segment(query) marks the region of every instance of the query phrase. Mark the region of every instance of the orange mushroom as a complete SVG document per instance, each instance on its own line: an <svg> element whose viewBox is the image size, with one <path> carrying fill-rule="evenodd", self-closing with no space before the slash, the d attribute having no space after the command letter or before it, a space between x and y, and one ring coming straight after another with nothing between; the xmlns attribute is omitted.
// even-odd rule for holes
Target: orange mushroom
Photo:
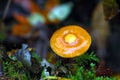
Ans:
<svg viewBox="0 0 120 80"><path fill-rule="evenodd" d="M89 48L91 44L91 37L87 31L79 26L75 25L68 25L70 26L66 26L56 31L52 36L50 40L50 45L54 52L58 55L64 58L71 58L79 56L86 52Z"/></svg>

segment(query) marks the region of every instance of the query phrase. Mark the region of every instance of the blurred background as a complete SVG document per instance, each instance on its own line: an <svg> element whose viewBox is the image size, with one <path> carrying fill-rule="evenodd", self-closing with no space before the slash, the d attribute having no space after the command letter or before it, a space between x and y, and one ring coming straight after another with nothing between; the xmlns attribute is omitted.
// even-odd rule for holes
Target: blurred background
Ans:
<svg viewBox="0 0 120 80"><path fill-rule="evenodd" d="M104 74L106 68L104 67L108 67L115 72L120 73L120 62L119 64L120 58L120 9L120 1L118 0L0 0L0 38L1 44L3 44L7 50L7 51L11 51L12 49L16 49L21 48L23 43L27 43L31 47L35 47L38 55L42 56L42 59L46 57L49 46L49 40L52 34L58 29L64 26L69 25L78 25L82 27L88 31L92 37L92 44L88 52L95 52L95 53L100 59L100 61L98 65L98 69L99 69L98 74L100 75ZM99 72L101 70L104 72ZM102 68L99 66L103 66Z"/></svg>

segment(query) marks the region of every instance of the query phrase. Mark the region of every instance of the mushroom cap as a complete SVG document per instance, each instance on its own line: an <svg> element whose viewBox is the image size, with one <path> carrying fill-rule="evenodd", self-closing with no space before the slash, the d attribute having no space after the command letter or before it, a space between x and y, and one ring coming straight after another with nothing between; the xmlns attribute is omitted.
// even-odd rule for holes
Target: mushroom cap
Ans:
<svg viewBox="0 0 120 80"><path fill-rule="evenodd" d="M91 37L87 31L81 27L76 25L68 25L70 26L66 26L59 29L55 32L53 34L50 40L50 45L53 51L58 55L64 58L71 58L79 56L85 53L89 48L91 44Z"/></svg>

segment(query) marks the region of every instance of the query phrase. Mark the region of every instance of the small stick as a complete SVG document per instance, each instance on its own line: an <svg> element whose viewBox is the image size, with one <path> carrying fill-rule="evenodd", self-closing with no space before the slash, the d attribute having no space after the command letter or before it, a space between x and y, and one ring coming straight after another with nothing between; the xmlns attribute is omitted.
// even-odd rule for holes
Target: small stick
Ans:
<svg viewBox="0 0 120 80"><path fill-rule="evenodd" d="M3 16L3 20L4 20L7 14L11 1L12 0L8 0L5 10Z"/></svg>

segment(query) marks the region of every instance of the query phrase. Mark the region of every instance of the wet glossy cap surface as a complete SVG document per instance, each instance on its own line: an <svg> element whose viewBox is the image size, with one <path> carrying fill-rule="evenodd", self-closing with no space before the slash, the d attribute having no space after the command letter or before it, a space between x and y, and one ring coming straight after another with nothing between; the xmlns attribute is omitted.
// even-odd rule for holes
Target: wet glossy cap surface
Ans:
<svg viewBox="0 0 120 80"><path fill-rule="evenodd" d="M82 55L84 53L88 50L91 44L91 37L87 31L79 26L75 25L69 25L71 26L66 26L59 29L53 34L50 40L50 45L54 52L58 55L65 58L71 58Z"/></svg>

